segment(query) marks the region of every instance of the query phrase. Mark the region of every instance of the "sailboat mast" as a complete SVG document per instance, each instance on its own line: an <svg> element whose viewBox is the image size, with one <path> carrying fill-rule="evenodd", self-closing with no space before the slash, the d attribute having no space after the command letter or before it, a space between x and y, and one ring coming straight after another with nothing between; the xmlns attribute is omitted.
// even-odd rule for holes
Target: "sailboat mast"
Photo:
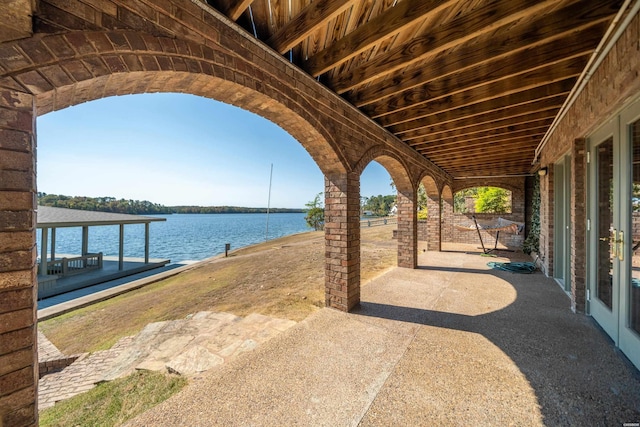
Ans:
<svg viewBox="0 0 640 427"><path fill-rule="evenodd" d="M268 200L267 213L266 222L265 241L269 240L268 239L269 218L270 208L270 204L271 190L272 182L273 164L271 164L270 177L269 183Z"/></svg>

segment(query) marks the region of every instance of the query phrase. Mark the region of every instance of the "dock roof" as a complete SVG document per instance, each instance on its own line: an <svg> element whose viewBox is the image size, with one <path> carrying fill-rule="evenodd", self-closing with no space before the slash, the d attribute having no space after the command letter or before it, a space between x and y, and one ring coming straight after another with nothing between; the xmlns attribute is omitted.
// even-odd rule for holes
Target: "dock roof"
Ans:
<svg viewBox="0 0 640 427"><path fill-rule="evenodd" d="M145 216L117 213L92 211L43 206L37 206L37 228L51 228L106 225L133 224L138 224L162 221L166 221L166 218Z"/></svg>

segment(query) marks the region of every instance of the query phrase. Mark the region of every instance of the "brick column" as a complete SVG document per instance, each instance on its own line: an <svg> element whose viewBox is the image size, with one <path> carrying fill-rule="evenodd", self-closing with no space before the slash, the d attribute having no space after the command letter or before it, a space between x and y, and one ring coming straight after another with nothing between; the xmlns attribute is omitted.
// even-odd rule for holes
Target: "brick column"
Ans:
<svg viewBox="0 0 640 427"><path fill-rule="evenodd" d="M326 306L343 311L349 311L360 303L360 191L359 174L352 173L325 176L325 292Z"/></svg>
<svg viewBox="0 0 640 427"><path fill-rule="evenodd" d="M417 268L417 220L416 199L417 195L414 189L409 191L398 191L397 196L397 218L398 222L397 229L398 255L398 267L413 268Z"/></svg>
<svg viewBox="0 0 640 427"><path fill-rule="evenodd" d="M427 194L427 209L428 213L427 222L427 232L428 238L427 249L430 251L441 251L441 220L440 197L436 194Z"/></svg>
<svg viewBox="0 0 640 427"><path fill-rule="evenodd" d="M450 189L446 191L447 192L443 191L441 198L441 241L449 243L453 241L453 232L454 214L453 197Z"/></svg>
<svg viewBox="0 0 640 427"><path fill-rule="evenodd" d="M586 154L586 139L577 139L572 143L571 160L571 209L570 216L572 225L571 230L571 307L574 312L584 313L586 306L586 294L587 236L586 221L587 215Z"/></svg>
<svg viewBox="0 0 640 427"><path fill-rule="evenodd" d="M540 252L545 270L545 274L549 277L553 277L554 271L554 251L553 242L555 238L554 233L554 202L555 198L554 189L554 165L550 163L547 167L547 175L540 178L540 210L541 222L540 245Z"/></svg>
<svg viewBox="0 0 640 427"><path fill-rule="evenodd" d="M35 231L35 194L36 190L35 161L35 99L30 95L0 88L0 426L24 426L37 425L37 388L38 372L36 336L36 295L37 291Z"/></svg>

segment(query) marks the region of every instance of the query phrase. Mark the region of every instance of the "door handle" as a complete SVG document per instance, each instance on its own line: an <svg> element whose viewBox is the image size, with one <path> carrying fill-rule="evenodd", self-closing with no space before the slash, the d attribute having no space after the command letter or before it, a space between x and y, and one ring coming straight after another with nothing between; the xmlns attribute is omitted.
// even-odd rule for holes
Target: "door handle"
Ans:
<svg viewBox="0 0 640 427"><path fill-rule="evenodd" d="M618 256L620 261L624 261L624 233L622 230L618 232L618 238L617 243L619 244L618 249Z"/></svg>
<svg viewBox="0 0 640 427"><path fill-rule="evenodd" d="M618 257L617 248L617 243L616 239L617 231L614 227L611 232L610 243L611 241L611 248L610 250L613 258L614 258Z"/></svg>

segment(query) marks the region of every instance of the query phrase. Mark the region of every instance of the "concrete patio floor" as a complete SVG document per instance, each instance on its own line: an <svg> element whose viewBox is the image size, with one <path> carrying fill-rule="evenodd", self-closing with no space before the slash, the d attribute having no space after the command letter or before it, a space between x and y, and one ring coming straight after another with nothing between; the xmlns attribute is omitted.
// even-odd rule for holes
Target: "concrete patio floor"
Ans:
<svg viewBox="0 0 640 427"><path fill-rule="evenodd" d="M362 287L362 307L350 314L324 308L254 351L222 367L195 378L187 388L167 401L128 423L133 426L204 426L213 425L298 426L539 425L617 425L640 422L640 376L589 317L571 313L567 296L554 281L537 272L530 275L490 270L487 261L509 261L505 258L480 257L478 253L452 252L421 252L417 270L395 268ZM524 261L523 254L500 253Z"/></svg>

